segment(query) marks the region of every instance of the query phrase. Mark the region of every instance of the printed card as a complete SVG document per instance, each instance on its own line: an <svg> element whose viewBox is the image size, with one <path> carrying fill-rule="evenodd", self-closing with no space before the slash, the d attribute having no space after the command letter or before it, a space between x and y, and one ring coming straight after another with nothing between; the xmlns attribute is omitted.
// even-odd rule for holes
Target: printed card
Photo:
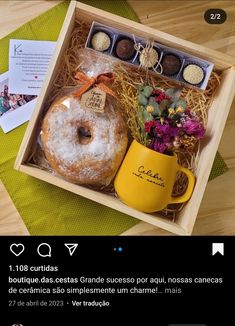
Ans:
<svg viewBox="0 0 235 326"><path fill-rule="evenodd" d="M48 69L49 64L55 48L56 42L44 41L18 40L16 39L10 39L9 56L9 92L15 94L38 95L40 91L43 81Z"/></svg>

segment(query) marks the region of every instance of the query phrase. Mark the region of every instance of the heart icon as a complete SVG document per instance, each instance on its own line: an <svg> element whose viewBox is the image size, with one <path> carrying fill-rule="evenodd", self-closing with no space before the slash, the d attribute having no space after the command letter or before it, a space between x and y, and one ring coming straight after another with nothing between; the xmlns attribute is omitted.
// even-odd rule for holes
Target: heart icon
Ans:
<svg viewBox="0 0 235 326"><path fill-rule="evenodd" d="M25 249L24 245L21 243L15 244L17 243L13 243L12 245L11 243L10 250L15 256L18 256L22 254Z"/></svg>

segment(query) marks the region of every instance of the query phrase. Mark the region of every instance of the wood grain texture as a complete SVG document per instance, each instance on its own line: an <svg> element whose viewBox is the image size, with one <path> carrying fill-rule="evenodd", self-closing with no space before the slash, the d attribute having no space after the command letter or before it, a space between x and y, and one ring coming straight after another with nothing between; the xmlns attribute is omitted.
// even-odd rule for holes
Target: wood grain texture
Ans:
<svg viewBox="0 0 235 326"><path fill-rule="evenodd" d="M235 1L141 1L128 0L128 1L137 14L143 24L153 27L176 36L220 51L235 57ZM234 144L235 138L235 102L234 100L219 148L219 150L229 167L229 171L223 175L208 183L203 199L193 233L198 235L215 234L223 235L230 234L235 235L235 148ZM0 37L4 36L32 18L47 10L60 1L0 1ZM228 20L222 25L209 25L203 19L204 12L209 8L222 8L228 13ZM154 235L169 234L168 232L154 227L144 222L141 222L123 234ZM4 218L2 211L0 211L0 218Z"/></svg>
<svg viewBox="0 0 235 326"><path fill-rule="evenodd" d="M7 0L0 1L0 38L2 38L21 26L23 24L29 21L61 2L63 2L59 0L47 1L24 1L12 0L8 1Z"/></svg>
<svg viewBox="0 0 235 326"><path fill-rule="evenodd" d="M133 8L143 24L144 24L187 40L210 47L228 54L235 55L235 1L160 1L156 0L152 1L144 1L128 0L129 3ZM205 11L211 8L221 8L225 10L227 14L227 21L222 25L211 25L205 22L204 17Z"/></svg>
<svg viewBox="0 0 235 326"><path fill-rule="evenodd" d="M0 182L0 235L29 235L29 233L19 214L14 205L10 197L1 181Z"/></svg>

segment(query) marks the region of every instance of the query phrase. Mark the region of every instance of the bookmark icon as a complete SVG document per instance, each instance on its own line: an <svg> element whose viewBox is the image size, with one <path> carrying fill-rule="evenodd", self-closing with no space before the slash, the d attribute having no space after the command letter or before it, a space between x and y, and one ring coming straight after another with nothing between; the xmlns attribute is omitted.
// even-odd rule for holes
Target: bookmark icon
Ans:
<svg viewBox="0 0 235 326"><path fill-rule="evenodd" d="M223 256L224 256L224 243L212 243L212 256L213 256L218 253Z"/></svg>
<svg viewBox="0 0 235 326"><path fill-rule="evenodd" d="M65 246L69 251L70 256L72 256L74 253L78 245L77 243L66 243L64 244Z"/></svg>

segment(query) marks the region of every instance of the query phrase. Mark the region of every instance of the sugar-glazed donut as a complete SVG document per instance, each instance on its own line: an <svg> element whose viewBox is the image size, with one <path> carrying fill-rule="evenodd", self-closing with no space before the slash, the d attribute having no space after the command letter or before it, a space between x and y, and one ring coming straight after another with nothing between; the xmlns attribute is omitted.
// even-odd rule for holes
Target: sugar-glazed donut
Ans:
<svg viewBox="0 0 235 326"><path fill-rule="evenodd" d="M80 107L80 100L71 94L67 95L56 100L51 106L43 119L41 137L42 145L46 158L51 166L57 173L74 182L81 184L88 185L101 186L109 184L116 172L125 154L127 143L127 133L125 124L121 115L115 107L116 100L107 94L104 113L100 113L90 110L85 110Z"/></svg>

